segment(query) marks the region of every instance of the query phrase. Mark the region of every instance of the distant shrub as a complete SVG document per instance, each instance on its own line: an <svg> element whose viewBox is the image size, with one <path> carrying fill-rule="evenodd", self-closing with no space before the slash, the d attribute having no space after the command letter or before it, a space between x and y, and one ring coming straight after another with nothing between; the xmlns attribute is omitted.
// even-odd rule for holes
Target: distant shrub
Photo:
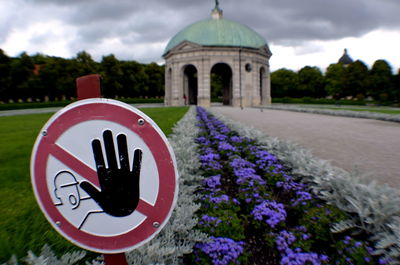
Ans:
<svg viewBox="0 0 400 265"><path fill-rule="evenodd" d="M0 104L0 111L5 110L28 109L42 108L59 107L63 107L75 101L71 100L65 100L63 101L58 101L40 102L36 102L14 103L6 103ZM161 98L120 98L117 100L130 104L135 104L156 103L163 103L165 99Z"/></svg>

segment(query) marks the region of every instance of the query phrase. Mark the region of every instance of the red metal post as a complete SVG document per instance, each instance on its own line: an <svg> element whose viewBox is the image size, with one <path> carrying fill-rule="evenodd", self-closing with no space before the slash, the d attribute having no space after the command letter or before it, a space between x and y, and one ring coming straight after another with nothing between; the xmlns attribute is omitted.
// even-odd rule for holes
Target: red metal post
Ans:
<svg viewBox="0 0 400 265"><path fill-rule="evenodd" d="M77 91L77 99L80 100L91 98L97 98L101 97L101 85L100 87L101 76L97 74L91 74L93 75L88 75L80 77L76 79ZM117 254L104 254L104 260L106 265L126 265L128 264L124 253L119 253Z"/></svg>
<svg viewBox="0 0 400 265"><path fill-rule="evenodd" d="M117 254L104 254L104 261L106 265L127 265L127 262L126 257L124 253L121 253Z"/></svg>
<svg viewBox="0 0 400 265"><path fill-rule="evenodd" d="M77 91L77 96L78 100L81 100L91 98L100 98L101 96L101 85L100 87L101 76L98 74L91 74L93 75L88 75L80 77L76 79Z"/></svg>

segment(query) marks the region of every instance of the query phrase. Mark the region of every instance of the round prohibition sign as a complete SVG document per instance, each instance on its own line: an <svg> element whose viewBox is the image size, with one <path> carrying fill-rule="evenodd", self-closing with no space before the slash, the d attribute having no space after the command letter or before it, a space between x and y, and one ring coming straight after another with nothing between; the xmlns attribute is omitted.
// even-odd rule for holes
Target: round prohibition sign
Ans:
<svg viewBox="0 0 400 265"><path fill-rule="evenodd" d="M152 239L166 224L176 203L178 190L178 176L174 153L165 136L158 126L146 115L130 105L110 99L86 99L69 105L52 116L43 128L36 140L31 156L31 179L36 198L41 209L48 220L57 231L73 243L85 249L101 253L122 253L138 247Z"/></svg>

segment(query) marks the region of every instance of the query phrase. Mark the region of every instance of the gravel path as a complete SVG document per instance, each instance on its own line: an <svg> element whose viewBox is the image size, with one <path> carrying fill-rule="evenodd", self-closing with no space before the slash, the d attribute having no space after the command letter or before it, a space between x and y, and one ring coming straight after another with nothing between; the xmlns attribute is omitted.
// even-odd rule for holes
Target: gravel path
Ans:
<svg viewBox="0 0 400 265"><path fill-rule="evenodd" d="M52 113L56 112L62 108L60 107L54 107L50 108L44 108L28 109L14 110L10 110L0 111L0 117L3 116L13 116L18 115L35 114L48 113ZM143 104L130 104L133 106L137 108L144 108L149 107L153 108L157 107L161 107L165 106L161 103L145 103Z"/></svg>
<svg viewBox="0 0 400 265"><path fill-rule="evenodd" d="M379 183L386 183L392 187L400 188L400 124L398 123L366 119L341 117L267 109L262 110L250 108L243 109L228 107L213 107L211 108L227 117L259 129L270 136L295 143L309 150L318 158L330 161L333 165L351 172L357 171L367 178L375 180Z"/></svg>
<svg viewBox="0 0 400 265"><path fill-rule="evenodd" d="M3 116L10 116L21 115L32 114L51 113L52 113L57 111L62 108L59 107L56 107L52 108L46 108L28 109L14 110L10 110L0 111L0 117Z"/></svg>

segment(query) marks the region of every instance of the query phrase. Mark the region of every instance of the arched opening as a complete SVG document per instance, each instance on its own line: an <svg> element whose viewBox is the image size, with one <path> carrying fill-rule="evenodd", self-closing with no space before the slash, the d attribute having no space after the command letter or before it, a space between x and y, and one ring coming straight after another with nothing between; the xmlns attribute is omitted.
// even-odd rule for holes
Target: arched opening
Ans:
<svg viewBox="0 0 400 265"><path fill-rule="evenodd" d="M264 67L261 67L260 70L259 79L260 77L259 83L260 81L259 87L260 101L260 105L264 104L263 103L263 97L265 97L266 89L266 72Z"/></svg>
<svg viewBox="0 0 400 265"><path fill-rule="evenodd" d="M211 98L213 103L213 101L221 102L225 105L232 105L232 72L231 68L228 64L224 63L217 63L212 67L211 72Z"/></svg>
<svg viewBox="0 0 400 265"><path fill-rule="evenodd" d="M198 89L198 76L196 67L192 65L187 65L184 70L184 79L183 96L184 104L197 105Z"/></svg>

